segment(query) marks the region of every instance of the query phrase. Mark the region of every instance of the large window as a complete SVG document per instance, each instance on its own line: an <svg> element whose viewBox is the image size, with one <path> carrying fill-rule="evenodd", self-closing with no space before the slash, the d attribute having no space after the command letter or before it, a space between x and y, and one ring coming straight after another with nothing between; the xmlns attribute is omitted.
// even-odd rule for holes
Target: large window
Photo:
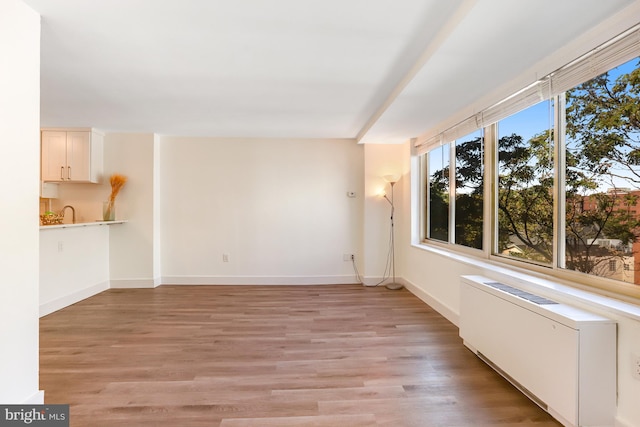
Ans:
<svg viewBox="0 0 640 427"><path fill-rule="evenodd" d="M640 286L640 57L640 29L632 33L548 76L502 102L429 139L417 143L417 149L424 153L426 197L425 239L448 243L452 248L463 247L481 249L486 257L524 262L532 269L552 270L559 274L596 276ZM483 241L490 242L490 247L484 247Z"/></svg>

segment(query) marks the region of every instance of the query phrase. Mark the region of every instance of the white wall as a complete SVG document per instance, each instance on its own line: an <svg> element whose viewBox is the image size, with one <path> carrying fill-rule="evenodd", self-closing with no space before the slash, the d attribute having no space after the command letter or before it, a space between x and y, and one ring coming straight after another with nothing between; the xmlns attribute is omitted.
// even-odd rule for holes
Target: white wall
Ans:
<svg viewBox="0 0 640 427"><path fill-rule="evenodd" d="M161 137L160 142L160 161L162 264L163 283L239 283L244 284L335 283L356 282L351 263L343 261L343 254L361 255L363 202L363 147L350 140L286 140L220 139ZM356 191L357 198L347 198L347 191ZM228 254L229 262L223 262L223 254Z"/></svg>
<svg viewBox="0 0 640 427"><path fill-rule="evenodd" d="M116 199L117 217L129 221L121 226L110 227L110 271L112 287L153 287L156 283L154 272L154 248L156 236L154 234L154 197L156 197L154 182L154 167L155 145L153 134L106 134L105 139L105 178L117 173L127 176L128 180ZM106 182L108 190L110 194L110 185Z"/></svg>
<svg viewBox="0 0 640 427"><path fill-rule="evenodd" d="M76 208L78 222L90 222L100 218L102 202L110 192L108 177L113 173L123 173L129 178L117 199L117 219L127 219L127 224L110 227L110 287L151 287L161 283L352 283L357 281L351 263L343 261L343 254L354 254L360 266L364 255L362 247L364 188L363 181L364 147L351 140L234 140L166 137L150 134L106 134L104 144L104 181L100 184L59 184L59 199L54 201L54 210L70 203ZM347 197L347 191L356 191L356 198ZM384 200L377 200L384 209L388 207ZM222 254L228 254L229 262L223 262ZM388 214L384 214L383 225L387 225Z"/></svg>
<svg viewBox="0 0 640 427"><path fill-rule="evenodd" d="M159 135L154 135L154 153L153 162L154 166L153 179L153 210L154 214L153 221L153 239L154 243L153 248L153 269L154 285L158 285L161 284L161 276L162 272L161 267L161 260L162 254L161 249L162 245L161 240L161 219L162 215L161 208L161 192L160 181L161 177L160 170L160 141L161 139Z"/></svg>
<svg viewBox="0 0 640 427"><path fill-rule="evenodd" d="M39 230L38 226L39 162L39 107L40 22L37 14L18 0L0 0L0 56L2 63L0 67L0 149L5 160L0 171L0 235L2 242L0 249L0 404L14 404L26 402L41 403L44 395L38 390L38 266Z"/></svg>
<svg viewBox="0 0 640 427"><path fill-rule="evenodd" d="M385 270L389 248L391 205L381 195L384 191L390 199L391 195L391 186L382 178L386 175L401 175L400 180L394 185L394 215L396 276L400 277L400 265L403 261L403 240L406 233L403 222L403 192L408 182L404 158L405 145L368 144L364 146L365 152L365 166L364 170L365 192L364 232L363 243L365 250L362 270L365 284L370 286L378 284L383 280L383 276L388 278L389 272Z"/></svg>

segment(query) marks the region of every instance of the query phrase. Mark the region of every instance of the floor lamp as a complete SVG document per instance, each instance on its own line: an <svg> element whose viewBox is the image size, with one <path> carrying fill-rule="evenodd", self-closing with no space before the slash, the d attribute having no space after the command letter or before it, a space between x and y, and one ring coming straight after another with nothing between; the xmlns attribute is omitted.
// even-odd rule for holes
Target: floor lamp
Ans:
<svg viewBox="0 0 640 427"><path fill-rule="evenodd" d="M391 261L392 281L384 286L391 290L398 290L403 288L403 285L396 282L395 271L395 241L394 218L394 186L401 176L398 175L386 175L382 178L391 185L391 199L384 194L385 199L389 202L391 206L390 225L390 255Z"/></svg>

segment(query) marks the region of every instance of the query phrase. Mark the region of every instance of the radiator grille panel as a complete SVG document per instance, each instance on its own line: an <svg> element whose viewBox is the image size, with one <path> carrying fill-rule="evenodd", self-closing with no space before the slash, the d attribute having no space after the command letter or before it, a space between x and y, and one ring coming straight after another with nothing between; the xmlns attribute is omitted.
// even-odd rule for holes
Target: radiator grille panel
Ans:
<svg viewBox="0 0 640 427"><path fill-rule="evenodd" d="M499 282L485 282L485 284L492 287L529 301L539 305L559 304L556 302L548 299L513 287Z"/></svg>

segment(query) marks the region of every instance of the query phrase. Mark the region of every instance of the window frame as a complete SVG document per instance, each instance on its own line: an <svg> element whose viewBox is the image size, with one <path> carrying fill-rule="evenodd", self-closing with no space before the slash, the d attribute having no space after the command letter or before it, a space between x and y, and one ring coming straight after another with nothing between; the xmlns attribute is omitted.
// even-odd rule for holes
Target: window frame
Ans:
<svg viewBox="0 0 640 427"><path fill-rule="evenodd" d="M428 203L430 199L428 178L431 174L428 156L429 152L419 156L420 181L421 185L420 204L420 227L419 232L421 242L443 248L450 248L455 247L456 251L476 256L482 256L482 254L491 242L491 236L487 235L485 226L482 231L483 235L482 248L477 248L455 243L455 236L456 186L451 184L456 182L456 172L455 168L450 166L455 165L456 143L457 139L434 146L433 149L449 145L449 203L448 226L448 234L447 241L429 238L428 234L430 231L430 217L428 213ZM483 218L486 218L487 209L488 189L490 185L487 181L487 157L486 129L482 129L483 147L483 189L484 193L483 202Z"/></svg>
<svg viewBox="0 0 640 427"><path fill-rule="evenodd" d="M421 195L419 209L420 221L420 244L443 248L454 253L462 253L518 269L553 277L618 295L640 298L640 285L567 269L566 264L566 245L564 239L566 231L566 193L565 189L566 175L566 107L565 92L586 81L640 56L640 24L626 32L502 101L434 136L414 139L414 153L419 159ZM543 100L550 100L554 105L551 125L554 129L553 240L553 254L551 265L542 265L525 260L511 258L498 254L497 223L498 172L497 123L502 118L507 117ZM428 191L429 185L428 154L437 145L449 144L451 166L449 171L450 183L455 183L455 148L457 139L479 129L483 129L484 151L483 249L478 249L455 243L455 185L449 185L450 200L449 209L449 238L447 243L428 238L429 222Z"/></svg>

